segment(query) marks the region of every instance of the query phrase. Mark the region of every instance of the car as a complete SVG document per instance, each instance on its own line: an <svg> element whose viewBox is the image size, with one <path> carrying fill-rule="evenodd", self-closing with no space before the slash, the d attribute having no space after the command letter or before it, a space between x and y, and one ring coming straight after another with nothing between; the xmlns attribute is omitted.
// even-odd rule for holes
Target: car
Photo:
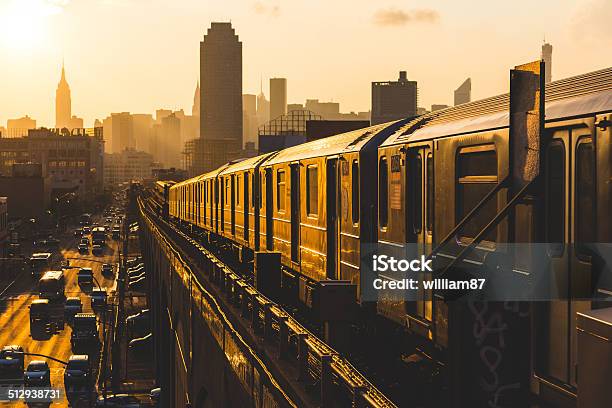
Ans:
<svg viewBox="0 0 612 408"><path fill-rule="evenodd" d="M43 360L32 360L28 365L24 373L24 382L25 386L42 386L42 387L51 385L50 370L49 366L47 362Z"/></svg>
<svg viewBox="0 0 612 408"><path fill-rule="evenodd" d="M148 332L145 336L131 340L128 344L128 350L133 353L141 356L150 355L153 349L153 334Z"/></svg>
<svg viewBox="0 0 612 408"><path fill-rule="evenodd" d="M113 221L112 217L107 217L105 221L105 222L107 225L111 225L113 222Z"/></svg>
<svg viewBox="0 0 612 408"><path fill-rule="evenodd" d="M102 308L106 306L107 300L107 293L106 288L99 288L95 287L92 291L90 295L92 308Z"/></svg>
<svg viewBox="0 0 612 408"><path fill-rule="evenodd" d="M81 244L89 245L90 242L88 237L82 237L80 241L80 245Z"/></svg>
<svg viewBox="0 0 612 408"><path fill-rule="evenodd" d="M89 386L93 384L91 377L91 371L89 357L88 355L78 355L71 355L65 368L64 375L64 385L66 389L76 386L89 385Z"/></svg>
<svg viewBox="0 0 612 408"><path fill-rule="evenodd" d="M112 276L114 272L114 268L112 264L104 263L102 266L101 273L106 276Z"/></svg>
<svg viewBox="0 0 612 408"><path fill-rule="evenodd" d="M78 247L78 252L81 254L88 254L89 252L89 247L87 244L79 243L77 249Z"/></svg>
<svg viewBox="0 0 612 408"><path fill-rule="evenodd" d="M113 395L99 396L96 402L95 407L121 408L140 408L141 406L139 399L133 396L126 394L115 394Z"/></svg>
<svg viewBox="0 0 612 408"><path fill-rule="evenodd" d="M83 234L83 229L81 228L76 228L74 231L74 237L81 237Z"/></svg>
<svg viewBox="0 0 612 408"><path fill-rule="evenodd" d="M24 351L22 347L17 345L9 345L3 347L0 351L0 384L5 385L17 385L21 386L23 383L24 357L23 352Z"/></svg>
<svg viewBox="0 0 612 408"><path fill-rule="evenodd" d="M94 244L92 247L92 254L95 256L102 256L103 254L103 248L102 246L98 244Z"/></svg>
<svg viewBox="0 0 612 408"><path fill-rule="evenodd" d="M50 307L50 303L49 299L36 299L32 301L29 307L30 317L30 324L34 324L40 322L45 322L49 320L51 314Z"/></svg>
<svg viewBox="0 0 612 408"><path fill-rule="evenodd" d="M91 228L88 226L84 226L83 229L83 235L89 235L91 232Z"/></svg>
<svg viewBox="0 0 612 408"><path fill-rule="evenodd" d="M114 226L112 229L112 238L116 240L120 239L121 231L119 226Z"/></svg>
<svg viewBox="0 0 612 408"><path fill-rule="evenodd" d="M83 306L80 298L78 297L68 297L65 302L64 308L64 312L66 316L73 317L78 313L82 313L82 308Z"/></svg>
<svg viewBox="0 0 612 408"><path fill-rule="evenodd" d="M78 284L81 285L92 285L93 283L93 269L88 267L81 267L78 272L77 279Z"/></svg>

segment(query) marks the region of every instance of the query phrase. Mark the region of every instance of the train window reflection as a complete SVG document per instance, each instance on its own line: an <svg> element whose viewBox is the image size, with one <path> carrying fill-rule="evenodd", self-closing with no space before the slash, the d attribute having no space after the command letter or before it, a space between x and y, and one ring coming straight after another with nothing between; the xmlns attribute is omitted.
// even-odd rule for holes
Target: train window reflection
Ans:
<svg viewBox="0 0 612 408"><path fill-rule="evenodd" d="M316 165L311 165L307 167L306 182L306 196L307 214L316 216L318 213L318 169Z"/></svg>
<svg viewBox="0 0 612 408"><path fill-rule="evenodd" d="M576 153L576 233L577 251L579 255L590 255L583 244L589 244L595 242L594 232L595 228L594 221L595 206L594 205L595 199L594 195L595 191L594 186L594 154L592 140L589 138L578 144Z"/></svg>
<svg viewBox="0 0 612 408"><path fill-rule="evenodd" d="M277 211L285 211L285 199L286 193L285 189L286 185L285 178L285 170L278 170L277 173Z"/></svg>
<svg viewBox="0 0 612 408"><path fill-rule="evenodd" d="M359 209L360 211L359 202L359 165L357 160L353 160L352 165L352 175L351 173L352 181L351 179L352 185L351 197L352 205L351 203L352 215L352 220L353 224L357 224L359 221Z"/></svg>
<svg viewBox="0 0 612 408"><path fill-rule="evenodd" d="M379 224L381 228L386 228L388 224L388 165L386 157L381 157L379 163Z"/></svg>
<svg viewBox="0 0 612 408"><path fill-rule="evenodd" d="M565 219L565 150L563 144L559 142L555 142L548 148L547 169L547 175L548 179L547 186L547 220L546 225L547 231L547 242L561 245L564 241ZM556 245L554 251L556 256L560 256L562 252L562 246Z"/></svg>
<svg viewBox="0 0 612 408"><path fill-rule="evenodd" d="M494 188L497 182L497 161L496 152L493 145L484 145L462 148L459 152L457 163L457 172L459 176L457 182L457 204L456 223L461 222L470 211L481 202L484 197ZM459 233L462 238L469 240L474 237L496 216L497 202L495 198L491 198L482 208L482 209L467 222ZM484 237L484 241L494 242L496 237L496 229L493 229Z"/></svg>
<svg viewBox="0 0 612 408"><path fill-rule="evenodd" d="M412 200L412 213L413 221L412 219L413 230L416 234L420 233L422 229L422 192L422 158L421 154L415 154L411 160L411 174L410 176L411 184L410 188Z"/></svg>

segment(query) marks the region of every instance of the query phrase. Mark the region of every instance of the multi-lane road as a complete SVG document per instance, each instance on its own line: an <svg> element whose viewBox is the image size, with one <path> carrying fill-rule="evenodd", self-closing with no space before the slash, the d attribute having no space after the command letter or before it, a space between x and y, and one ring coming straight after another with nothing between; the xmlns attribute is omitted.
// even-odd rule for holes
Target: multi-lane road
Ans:
<svg viewBox="0 0 612 408"><path fill-rule="evenodd" d="M71 327L63 318L63 303L55 307L51 323L40 329L30 327L29 314L29 306L33 300L38 298L37 291L37 281L31 278L28 269L22 276L18 277L6 291L7 282L0 287L0 292L5 291L0 298L0 347L7 345L21 345L26 353L36 353L50 356L63 361L67 361L72 353L70 341L71 333ZM102 276L101 269L103 263L117 264L119 243L109 238L103 256L83 255L76 250L79 239L72 236L72 230L68 230L66 237L61 237L60 247L56 250L52 269L60 269L60 262L65 259L69 259L71 268L65 270L65 297L80 297L83 305L83 312L92 312L90 297L86 291L78 285L77 276L79 267L89 267L93 269L95 278L102 287L106 287L108 292L115 289L116 266L113 276ZM65 395L63 377L64 367L61 363L51 360L47 360L51 370L51 383L52 387L61 389L61 399L53 403L51 407L65 407L69 406ZM25 366L32 360L42 358L25 355ZM0 406L14 406L15 403L0 402ZM102 324L100 313L98 313L99 319ZM103 327L101 323L101 339ZM108 313L107 318L112 314ZM97 372L97 363L95 368Z"/></svg>

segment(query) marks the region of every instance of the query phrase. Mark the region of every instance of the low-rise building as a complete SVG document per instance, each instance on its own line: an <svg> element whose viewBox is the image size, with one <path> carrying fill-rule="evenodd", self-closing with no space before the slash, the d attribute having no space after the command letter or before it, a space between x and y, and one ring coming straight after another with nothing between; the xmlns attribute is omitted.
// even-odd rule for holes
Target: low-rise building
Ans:
<svg viewBox="0 0 612 408"><path fill-rule="evenodd" d="M154 165L153 157L151 154L133 149L126 149L119 153L104 154L104 185L105 189L112 188L120 183L132 181L143 181L151 178Z"/></svg>

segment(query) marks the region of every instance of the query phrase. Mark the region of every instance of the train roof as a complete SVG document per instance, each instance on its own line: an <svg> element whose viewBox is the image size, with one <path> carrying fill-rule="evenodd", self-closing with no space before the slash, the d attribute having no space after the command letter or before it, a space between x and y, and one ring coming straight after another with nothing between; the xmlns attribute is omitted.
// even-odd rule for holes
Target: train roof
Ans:
<svg viewBox="0 0 612 408"><path fill-rule="evenodd" d="M504 94L429 113L413 120L396 132L381 145L386 146L411 142L421 141L473 132L506 128L509 124L509 94ZM556 81L546 84L545 91L545 114L546 121L580 116L589 113L598 113L612 110L612 67Z"/></svg>
<svg viewBox="0 0 612 408"><path fill-rule="evenodd" d="M324 138L301 144L281 150L275 155L263 163L265 166L274 164L324 156L329 156L351 151L358 151L380 132L386 129L394 129L406 120L380 124Z"/></svg>
<svg viewBox="0 0 612 408"><path fill-rule="evenodd" d="M236 172L248 170L260 164L278 152L272 152L245 159L239 162L228 165L223 170L218 173L218 175L222 175Z"/></svg>

